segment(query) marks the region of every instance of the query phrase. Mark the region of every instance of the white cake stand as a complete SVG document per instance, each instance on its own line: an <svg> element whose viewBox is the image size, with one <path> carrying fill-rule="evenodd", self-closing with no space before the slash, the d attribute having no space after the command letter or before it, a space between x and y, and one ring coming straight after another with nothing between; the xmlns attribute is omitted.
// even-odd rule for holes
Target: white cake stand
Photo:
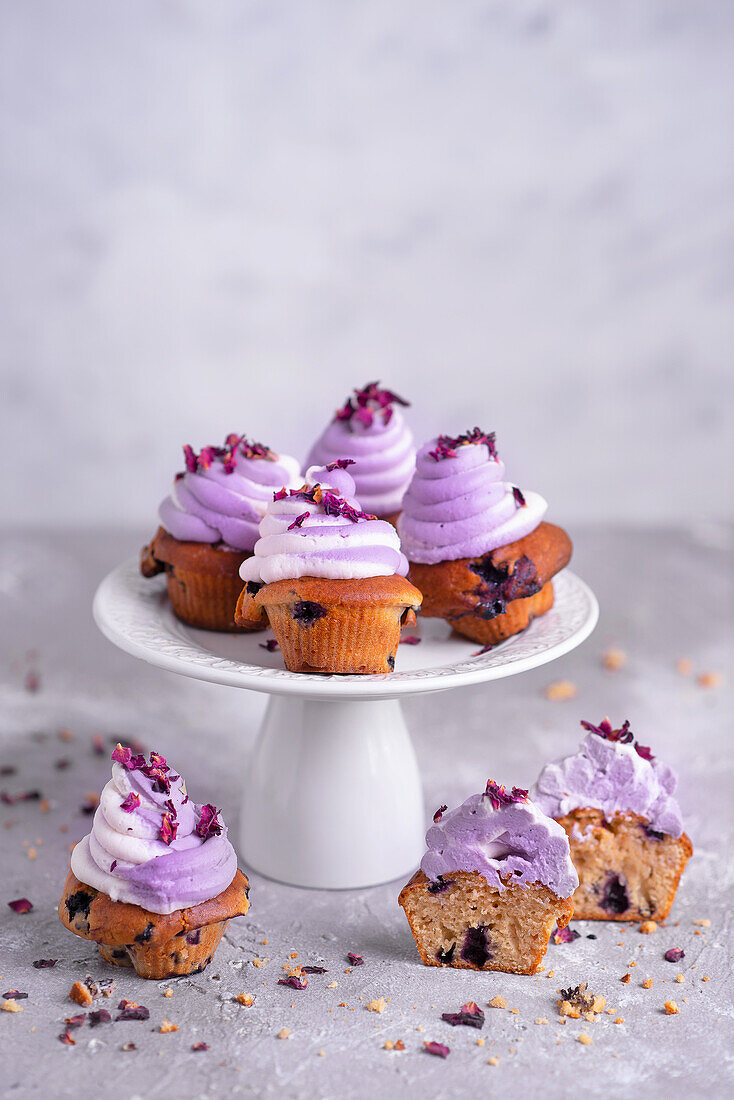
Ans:
<svg viewBox="0 0 734 1100"><path fill-rule="evenodd" d="M165 578L143 579L134 559L112 571L98 587L93 607L96 624L112 642L130 654L169 671L212 682L268 693L270 700L251 759L245 768L240 853L248 865L268 877L293 885L323 888L359 888L390 881L413 872L422 855L425 824L421 779L399 699L407 695L446 690L517 674L558 658L584 641L596 624L599 606L591 590L568 569L554 578L555 606L523 632L485 654L477 655L478 645L457 635L440 619L420 622L420 645L400 645L393 674L332 676L290 673L284 669L280 652L269 653L258 644L271 634L234 635L189 629L173 616L165 593Z"/></svg>

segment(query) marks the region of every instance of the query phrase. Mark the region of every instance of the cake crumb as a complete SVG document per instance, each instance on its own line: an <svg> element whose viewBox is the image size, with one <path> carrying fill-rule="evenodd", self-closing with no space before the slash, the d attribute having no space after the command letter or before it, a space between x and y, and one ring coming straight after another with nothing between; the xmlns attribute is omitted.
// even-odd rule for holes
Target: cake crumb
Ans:
<svg viewBox="0 0 734 1100"><path fill-rule="evenodd" d="M287 1028L282 1028L277 1034L277 1039L288 1039L291 1034L291 1030Z"/></svg>
<svg viewBox="0 0 734 1100"><path fill-rule="evenodd" d="M319 1057L324 1057L326 1053L324 1049L322 1048L317 1052Z"/></svg>
<svg viewBox="0 0 734 1100"><path fill-rule="evenodd" d="M696 679L696 683L700 687L708 689L717 687L721 685L723 678L721 674L717 672L705 672L699 674Z"/></svg>
<svg viewBox="0 0 734 1100"><path fill-rule="evenodd" d="M553 682L546 687L545 692L546 698L551 701L566 701L576 698L578 691L577 687L573 682L566 680L559 680Z"/></svg>
<svg viewBox="0 0 734 1100"><path fill-rule="evenodd" d="M335 981L330 982L332 983L328 983L327 988L333 989L338 987L338 983Z"/></svg>
<svg viewBox="0 0 734 1100"><path fill-rule="evenodd" d="M666 1014L671 1015L679 1013L679 1009L677 1004L674 1000L669 1000L664 1003L664 1007Z"/></svg>
<svg viewBox="0 0 734 1100"><path fill-rule="evenodd" d="M488 1007L503 1009L507 1007L508 1002L502 996L498 994L492 1000L488 1002Z"/></svg>
<svg viewBox="0 0 734 1100"><path fill-rule="evenodd" d="M595 1018L606 1006L606 998L587 990L587 983L585 982L573 987L561 991L561 998L558 1002L559 1014L563 1017L578 1019L583 1015L584 1019L593 1022Z"/></svg>
<svg viewBox="0 0 734 1100"><path fill-rule="evenodd" d="M235 997L236 1002L240 1004L245 1006L250 1007L254 1004L254 996L249 994L241 993Z"/></svg>
<svg viewBox="0 0 734 1100"><path fill-rule="evenodd" d="M299 952L293 951L289 954L288 958L294 959L298 957L298 953Z"/></svg>
<svg viewBox="0 0 734 1100"><path fill-rule="evenodd" d="M652 988L653 984L653 978L646 978L642 983L642 987L646 989Z"/></svg>
<svg viewBox="0 0 734 1100"><path fill-rule="evenodd" d="M12 1013L18 1013L23 1011L23 1007L14 999L5 999L0 1002L0 1010Z"/></svg>
<svg viewBox="0 0 734 1100"><path fill-rule="evenodd" d="M479 1046L484 1046L485 1044L485 1040L483 1037L479 1037L476 1041L476 1045Z"/></svg>
<svg viewBox="0 0 734 1100"><path fill-rule="evenodd" d="M166 1033L178 1031L179 1027L167 1019L163 1019L160 1025L159 1029L161 1033Z"/></svg>
<svg viewBox="0 0 734 1100"><path fill-rule="evenodd" d="M512 1008L509 1010L511 1014L519 1014L519 1010L515 1008Z"/></svg>
<svg viewBox="0 0 734 1100"><path fill-rule="evenodd" d="M488 1059L488 1064L494 1066L498 1065L499 1063L499 1058L493 1056Z"/></svg>
<svg viewBox="0 0 734 1100"><path fill-rule="evenodd" d="M549 978L554 977L555 973L554 969L550 969L547 973L546 977Z"/></svg>
<svg viewBox="0 0 734 1100"><path fill-rule="evenodd" d="M657 929L657 922L650 920L648 920L641 923L639 927L639 932L643 934L650 934L654 933Z"/></svg>
<svg viewBox="0 0 734 1100"><path fill-rule="evenodd" d="M703 927L710 927L712 922L708 919L695 919L692 924Z"/></svg>
<svg viewBox="0 0 734 1100"><path fill-rule="evenodd" d="M35 847L30 847L27 854L29 859L34 860L37 858L37 853Z"/></svg>
<svg viewBox="0 0 734 1100"><path fill-rule="evenodd" d="M704 976L700 979L704 982L707 982L711 979L707 976Z"/></svg>
<svg viewBox="0 0 734 1100"><path fill-rule="evenodd" d="M166 998L171 998L173 995L173 991L171 988L167 988L164 993L163 996Z"/></svg>
<svg viewBox="0 0 734 1100"><path fill-rule="evenodd" d="M593 1041L592 1037L585 1032L581 1032L577 1037L577 1041L584 1045L592 1045Z"/></svg>
<svg viewBox="0 0 734 1100"><path fill-rule="evenodd" d="M604 668L610 671L616 671L622 669L627 664L627 657L625 652L619 648L610 647L603 653L603 664Z"/></svg>
<svg viewBox="0 0 734 1100"><path fill-rule="evenodd" d="M86 1007L92 1004L93 998L89 989L82 981L76 981L73 985L69 993L69 998L73 1001L81 1006Z"/></svg>
<svg viewBox="0 0 734 1100"><path fill-rule="evenodd" d="M387 1039L383 1045L383 1049L388 1050L393 1050L394 1048L394 1043Z"/></svg>
<svg viewBox="0 0 734 1100"><path fill-rule="evenodd" d="M548 1020L544 1017L539 1017L535 1019L535 1024L538 1025L546 1025L548 1024Z"/></svg>
<svg viewBox="0 0 734 1100"><path fill-rule="evenodd" d="M685 976L681 973L679 973L676 977L676 982L679 983L683 983L685 980Z"/></svg>
<svg viewBox="0 0 734 1100"><path fill-rule="evenodd" d="M387 1002L383 996L373 999L366 1004L366 1009L373 1012L382 1013L387 1006Z"/></svg>
<svg viewBox="0 0 734 1100"><path fill-rule="evenodd" d="M258 968L260 968L264 965L263 961L259 958L254 958L252 961L254 966Z"/></svg>
<svg viewBox="0 0 734 1100"><path fill-rule="evenodd" d="M676 662L676 670L682 675L686 676L691 674L693 670L693 662L688 658L679 658Z"/></svg>
<svg viewBox="0 0 734 1100"><path fill-rule="evenodd" d="M624 1022L624 1018L622 1017L617 1017L613 1022L616 1024L620 1024Z"/></svg>

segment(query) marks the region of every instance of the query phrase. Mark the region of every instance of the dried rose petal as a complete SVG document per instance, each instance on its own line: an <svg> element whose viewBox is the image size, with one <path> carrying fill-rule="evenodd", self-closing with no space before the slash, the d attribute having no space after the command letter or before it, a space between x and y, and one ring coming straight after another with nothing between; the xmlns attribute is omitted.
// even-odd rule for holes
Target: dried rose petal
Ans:
<svg viewBox="0 0 734 1100"><path fill-rule="evenodd" d="M635 741L635 750L640 757L650 762L654 760L655 758L650 748L642 745Z"/></svg>
<svg viewBox="0 0 734 1100"><path fill-rule="evenodd" d="M289 975L291 976L279 979L277 984L279 984L290 987L297 990L304 990L307 986L307 979L296 975Z"/></svg>
<svg viewBox="0 0 734 1100"><path fill-rule="evenodd" d="M121 1010L119 1015L116 1017L116 1021L127 1020L147 1020L149 1017L149 1010L144 1006L135 1004L126 1000L122 1000L118 1006Z"/></svg>
<svg viewBox="0 0 734 1100"><path fill-rule="evenodd" d="M162 841L169 846L176 837L179 823L174 821L169 813L163 813L161 816L161 824L159 834Z"/></svg>
<svg viewBox="0 0 734 1100"><path fill-rule="evenodd" d="M201 1052L208 1051L210 1048L208 1044L204 1042L197 1042L192 1045L191 1050L197 1052Z"/></svg>
<svg viewBox="0 0 734 1100"><path fill-rule="evenodd" d="M26 898L21 898L8 902L9 907L15 912L19 914L25 914L29 912L33 909L33 904Z"/></svg>
<svg viewBox="0 0 734 1100"><path fill-rule="evenodd" d="M59 959L39 959L32 962L33 967L37 969L51 968L55 966Z"/></svg>
<svg viewBox="0 0 734 1100"><path fill-rule="evenodd" d="M416 645L421 643L421 638L417 636L413 635L407 635L400 638L400 644Z"/></svg>
<svg viewBox="0 0 734 1100"><path fill-rule="evenodd" d="M211 804L205 804L201 808L199 821L195 830L198 836L205 840L212 836L221 834L222 826L217 817L219 811Z"/></svg>
<svg viewBox="0 0 734 1100"><path fill-rule="evenodd" d="M8 1000L20 1000L28 998L28 993L13 989L8 991L3 994L3 999Z"/></svg>
<svg viewBox="0 0 734 1100"><path fill-rule="evenodd" d="M353 967L364 965L364 959L362 956L349 952L347 953L347 958L350 963Z"/></svg>
<svg viewBox="0 0 734 1100"><path fill-rule="evenodd" d="M580 933L574 929L572 929L568 926L561 928L556 927L552 934L552 939L555 944L569 943L573 942L578 938L580 938Z"/></svg>
<svg viewBox="0 0 734 1100"><path fill-rule="evenodd" d="M486 433L477 427L469 431L456 437L441 434L437 439L437 445L428 455L436 461L440 461L447 458L457 457L456 448L465 445L487 445L490 457L497 461L497 454L495 444L495 433Z"/></svg>
<svg viewBox="0 0 734 1100"><path fill-rule="evenodd" d="M326 968L321 966L307 966L309 965L301 967L304 974L323 974L328 972Z"/></svg>
<svg viewBox="0 0 734 1100"><path fill-rule="evenodd" d="M439 807L433 816L434 823L438 823L442 818L444 813L447 809L447 805L443 803L443 805Z"/></svg>
<svg viewBox="0 0 734 1100"><path fill-rule="evenodd" d="M89 1021L90 1027L94 1027L104 1023L111 1022L112 1018L110 1012L105 1009L100 1009L89 1012Z"/></svg>
<svg viewBox="0 0 734 1100"><path fill-rule="evenodd" d="M458 1012L452 1013L443 1013L441 1019L453 1026L457 1026L462 1025L480 1029L484 1026L485 1016L483 1010L474 1002L465 1003Z"/></svg>
<svg viewBox="0 0 734 1100"><path fill-rule="evenodd" d="M69 1029L74 1029L83 1026L87 1013L83 1012L64 1019L65 1023Z"/></svg>
<svg viewBox="0 0 734 1100"><path fill-rule="evenodd" d="M259 643L259 647L264 649L269 652L275 652L279 650L279 644L274 638L270 639L263 643Z"/></svg>
<svg viewBox="0 0 734 1100"><path fill-rule="evenodd" d="M343 407L338 410L335 415L335 420L349 421L354 417L367 427L371 427L375 414L381 414L384 424L389 424L393 414L393 403L406 407L410 404L398 395L388 390L380 389L379 382L373 382L360 389L354 389L354 398L348 398Z"/></svg>
<svg viewBox="0 0 734 1100"><path fill-rule="evenodd" d="M64 1033L63 1033L58 1036L59 1040L66 1045L75 1045L75 1041L72 1036L68 1028Z"/></svg>
<svg viewBox="0 0 734 1100"><path fill-rule="evenodd" d="M304 521L309 518L310 512L305 512L298 515L290 525L288 526L287 530L293 530L297 528L301 528Z"/></svg>
<svg viewBox="0 0 734 1100"><path fill-rule="evenodd" d="M127 770L134 770L145 766L145 757L142 755L134 755L131 748L125 747L118 743L111 755L112 760L118 762Z"/></svg>
<svg viewBox="0 0 734 1100"><path fill-rule="evenodd" d="M450 1052L450 1048L444 1044L433 1041L424 1041L424 1047L427 1053L446 1059Z"/></svg>
<svg viewBox="0 0 734 1100"><path fill-rule="evenodd" d="M328 471L333 471L338 469L342 470L355 463L356 460L350 458L348 459L338 459L326 465L325 468Z"/></svg>
<svg viewBox="0 0 734 1100"><path fill-rule="evenodd" d="M521 490L518 487L514 486L512 490L514 499L516 504L520 507L526 506L526 502L525 497Z"/></svg>
<svg viewBox="0 0 734 1100"><path fill-rule="evenodd" d="M679 948L671 948L666 951L664 955L664 960L674 963L678 962L685 957L685 952Z"/></svg>
<svg viewBox="0 0 734 1100"><path fill-rule="evenodd" d="M14 805L21 802L28 801L36 801L42 799L41 791L37 790L29 790L11 795L4 791L0 793L0 802L7 805Z"/></svg>
<svg viewBox="0 0 734 1100"><path fill-rule="evenodd" d="M132 813L140 804L140 795L131 791L121 804L120 808L127 813Z"/></svg>
<svg viewBox="0 0 734 1100"><path fill-rule="evenodd" d="M486 789L482 797L487 797L490 801L494 809L520 802L527 801L528 790L518 788L513 786L511 793L508 793L503 785L499 785L492 780L488 780Z"/></svg>
<svg viewBox="0 0 734 1100"><path fill-rule="evenodd" d="M630 724L629 721L625 721L620 729L612 729L610 719L606 718L597 726L582 719L581 723L582 727L588 731L597 735L608 741L615 742L619 741L625 745L633 741L633 735L629 728Z"/></svg>

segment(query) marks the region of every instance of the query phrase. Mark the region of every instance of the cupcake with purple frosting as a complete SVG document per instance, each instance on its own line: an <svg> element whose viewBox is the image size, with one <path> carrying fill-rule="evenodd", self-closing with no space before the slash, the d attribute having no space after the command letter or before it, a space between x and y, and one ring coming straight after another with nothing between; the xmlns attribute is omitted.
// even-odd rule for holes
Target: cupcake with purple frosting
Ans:
<svg viewBox="0 0 734 1100"><path fill-rule="evenodd" d="M569 562L572 548L565 530L544 521L547 503L538 493L522 490L505 480L505 468L497 453L494 434L475 428L457 437L442 435L423 445L418 452L415 473L403 501L403 510L398 521L398 532L410 565L409 577L424 594L423 616L444 618L456 631L489 647L521 631L535 618L553 606L553 576Z"/></svg>
<svg viewBox="0 0 734 1100"><path fill-rule="evenodd" d="M103 958L114 965L131 967L142 977L158 979L201 971L211 960L230 918L248 913L248 879L237 867L237 858L218 810L211 804L198 805L190 800L183 780L158 753L151 753L149 760L118 744L112 755L112 777L103 789L90 833L74 847L58 914L66 927L79 936L95 941Z"/></svg>
<svg viewBox="0 0 734 1100"><path fill-rule="evenodd" d="M356 498L351 459L339 459L323 467L312 467L301 488L276 492L260 525L260 535L252 556L242 563L240 574L244 585L237 604L236 621L245 627L270 623L289 671L333 673L385 673L394 670L401 625L413 617L421 602L421 593L405 579L408 569L394 526L362 510Z"/></svg>
<svg viewBox="0 0 734 1100"><path fill-rule="evenodd" d="M410 404L392 391L380 388L379 383L371 383L360 389L355 389L353 394L337 412L311 448L306 466L324 466L343 457L350 457L355 461L350 471L355 484L356 495L365 511L393 523L397 520L403 497L412 477L415 465L415 448L412 435L400 409Z"/></svg>
<svg viewBox="0 0 734 1100"><path fill-rule="evenodd" d="M176 616L189 625L204 629L235 631L247 629L234 623L234 610L240 588L238 573L241 563L252 553L258 534L258 526L274 490L300 483L300 466L291 456L277 454L264 445L248 441L244 435L229 434L222 447L206 446L197 455L189 445L184 446L185 469L176 475L170 493L159 507L160 526L152 542L141 551L141 571L147 578L166 571L168 595Z"/></svg>
<svg viewBox="0 0 734 1100"><path fill-rule="evenodd" d="M528 798L528 792L514 787L509 791L490 780L484 792L472 796L451 812L443 805L434 816L434 823L426 835L427 850L419 870L401 892L399 902L405 912L423 964L530 974L538 969L554 927L565 928L574 912L570 899L578 885L565 831Z"/></svg>
<svg viewBox="0 0 734 1100"><path fill-rule="evenodd" d="M570 842L571 856L581 881L574 897L574 916L580 919L639 921L665 919L670 911L683 870L694 849L684 831L680 808L674 796L678 780L674 771L655 757L649 748L637 742L627 721L616 730L607 717L597 726L584 721L580 724L587 732L576 752L544 766L532 792L536 803L565 829Z"/></svg>

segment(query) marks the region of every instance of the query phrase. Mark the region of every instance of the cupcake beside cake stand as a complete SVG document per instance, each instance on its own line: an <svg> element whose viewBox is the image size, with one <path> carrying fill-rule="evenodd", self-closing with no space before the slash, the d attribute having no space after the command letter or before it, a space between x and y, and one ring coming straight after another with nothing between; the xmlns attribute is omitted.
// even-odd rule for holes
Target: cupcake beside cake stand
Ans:
<svg viewBox="0 0 734 1100"><path fill-rule="evenodd" d="M316 888L360 888L405 877L417 867L424 849L425 817L421 778L400 702L404 696L459 688L524 672L564 655L588 638L598 619L598 603L588 586L568 569L554 577L555 606L526 630L485 654L477 655L477 644L454 634L442 620L420 622L420 645L400 645L394 674L333 676L291 673L284 669L279 652L269 653L259 645L270 634L231 635L195 630L184 625L173 616L165 592L165 578L143 579L135 558L114 569L101 583L94 598L94 620L108 639L125 651L165 670L215 683L267 693L271 697L251 757L244 768L240 855L248 866L269 877L293 885Z"/></svg>

